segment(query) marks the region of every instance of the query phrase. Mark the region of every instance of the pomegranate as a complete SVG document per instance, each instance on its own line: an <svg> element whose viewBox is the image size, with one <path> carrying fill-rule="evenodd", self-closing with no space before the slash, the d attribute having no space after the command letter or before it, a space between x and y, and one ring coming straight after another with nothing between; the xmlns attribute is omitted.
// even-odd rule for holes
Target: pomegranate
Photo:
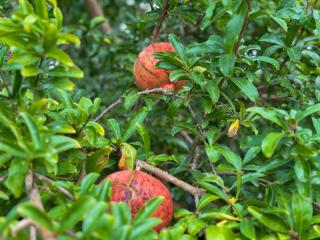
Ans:
<svg viewBox="0 0 320 240"><path fill-rule="evenodd" d="M137 86L140 90L152 89L157 88L165 88L171 90L178 90L183 87L185 81L182 80L175 83L170 81L169 77L170 71L162 69L155 68L155 66L158 61L153 55L153 52L173 52L175 51L171 43L167 42L160 42L151 44L144 49L139 55L137 59L134 64L134 70L133 68L134 74L135 82Z"/></svg>
<svg viewBox="0 0 320 240"><path fill-rule="evenodd" d="M157 196L163 196L164 200L163 201L158 208L151 216L159 218L163 221L155 227L155 230L158 231L165 227L169 225L173 215L173 202L170 193L167 188L162 182L150 175L141 171L131 170L123 170L111 174L105 179L110 179L113 193L110 201L117 202L126 202L131 209L132 217L133 219L136 214L145 204L149 200Z"/></svg>

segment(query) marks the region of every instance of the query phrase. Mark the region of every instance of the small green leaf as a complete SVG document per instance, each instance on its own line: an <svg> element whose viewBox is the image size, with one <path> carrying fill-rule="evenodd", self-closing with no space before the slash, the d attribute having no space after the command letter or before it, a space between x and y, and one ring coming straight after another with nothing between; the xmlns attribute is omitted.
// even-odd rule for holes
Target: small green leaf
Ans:
<svg viewBox="0 0 320 240"><path fill-rule="evenodd" d="M235 237L232 231L226 226L213 226L213 225L206 228L206 240L228 240L235 239Z"/></svg>
<svg viewBox="0 0 320 240"><path fill-rule="evenodd" d="M149 154L150 150L150 139L149 135L148 130L142 123L136 123L136 125L135 126L138 133L142 139L144 144L144 148L146 153Z"/></svg>
<svg viewBox="0 0 320 240"><path fill-rule="evenodd" d="M256 59L257 61L264 62L271 64L273 66L274 66L275 69L278 70L280 69L280 63L276 60L273 58L266 56L258 56Z"/></svg>
<svg viewBox="0 0 320 240"><path fill-rule="evenodd" d="M286 22L282 19L278 17L272 16L271 14L271 18L278 24L279 24L280 27L286 32L288 31L288 27Z"/></svg>
<svg viewBox="0 0 320 240"><path fill-rule="evenodd" d="M66 65L70 67L74 66L74 64L72 60L71 59L68 54L67 54L63 51L57 48L53 48L48 52L47 52L46 56L55 60L59 61L61 63Z"/></svg>
<svg viewBox="0 0 320 240"><path fill-rule="evenodd" d="M263 139L261 147L264 155L269 158L272 157L272 156L278 145L281 140L285 135L283 132L277 133L279 132L274 132L270 133Z"/></svg>
<svg viewBox="0 0 320 240"><path fill-rule="evenodd" d="M282 233L286 233L289 231L281 219L275 216L268 214L263 213L260 209L256 207L251 206L249 207L248 208L248 212L256 219L262 224L269 229L273 231Z"/></svg>
<svg viewBox="0 0 320 240"><path fill-rule="evenodd" d="M209 80L208 80L205 87L211 99L213 104L217 103L217 102L219 99L220 95L220 91L217 84L216 80L212 79L211 79Z"/></svg>
<svg viewBox="0 0 320 240"><path fill-rule="evenodd" d="M127 143L123 143L121 144L122 150L122 156L118 164L119 168L122 169L128 169L133 170L134 168L137 155L137 151L134 147Z"/></svg>
<svg viewBox="0 0 320 240"><path fill-rule="evenodd" d="M250 100L254 102L258 101L259 97L259 94L257 89L254 85L249 79L245 78L231 78L232 82L243 92L245 96L249 98Z"/></svg>
<svg viewBox="0 0 320 240"><path fill-rule="evenodd" d="M163 202L164 198L163 196L159 196L159 197L154 198L148 201L144 207L138 211L138 212L135 217L133 221L134 224L138 224L142 221L148 218L150 218L152 214L156 211L162 202Z"/></svg>
<svg viewBox="0 0 320 240"><path fill-rule="evenodd" d="M107 123L109 127L113 132L117 140L119 140L121 138L121 134L120 127L117 120L115 119L109 119L108 118Z"/></svg>
<svg viewBox="0 0 320 240"><path fill-rule="evenodd" d="M5 182L6 187L11 191L16 198L20 197L21 194L24 188L25 178L26 175L28 170L28 166L26 161L25 160L17 159L13 159L11 162L8 174L8 177Z"/></svg>
<svg viewBox="0 0 320 240"><path fill-rule="evenodd" d="M17 210L20 215L26 218L29 218L33 220L41 226L42 226L49 230L53 231L54 227L53 221L50 218L48 214L44 211L38 208L32 203L24 203L20 205L19 205Z"/></svg>
<svg viewBox="0 0 320 240"><path fill-rule="evenodd" d="M219 68L223 74L223 75L227 77L231 77L233 74L234 69L235 61L236 60L234 55L232 54L223 54L219 59Z"/></svg>
<svg viewBox="0 0 320 240"><path fill-rule="evenodd" d="M233 165L237 171L241 171L242 165L242 160L239 155L238 155L231 150L227 147L222 145L216 145L212 146L212 149L217 151L221 153L229 163Z"/></svg>

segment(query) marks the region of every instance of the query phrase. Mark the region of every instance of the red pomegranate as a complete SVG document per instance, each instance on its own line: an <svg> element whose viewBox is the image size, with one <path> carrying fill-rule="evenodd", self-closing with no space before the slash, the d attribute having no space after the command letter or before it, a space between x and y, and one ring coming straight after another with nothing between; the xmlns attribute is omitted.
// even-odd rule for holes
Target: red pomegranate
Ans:
<svg viewBox="0 0 320 240"><path fill-rule="evenodd" d="M154 197L159 196L163 196L164 200L152 216L162 219L162 223L155 227L155 230L158 231L165 227L169 225L173 215L173 202L170 193L167 188L162 182L148 174L141 171L129 170L124 170L113 173L105 178L111 180L112 191L113 193L110 201L117 202L126 202L131 209L132 217L134 217L139 210L144 206L146 202Z"/></svg>
<svg viewBox="0 0 320 240"><path fill-rule="evenodd" d="M144 49L139 55L134 65L134 70L133 68L134 74L135 82L137 86L140 90L152 89L157 88L166 88L170 90L178 90L183 87L185 81L179 81L175 83L171 82L169 78L170 71L162 69L155 68L155 66L158 61L153 55L153 52L173 52L175 51L171 43L167 42L160 42L151 44Z"/></svg>

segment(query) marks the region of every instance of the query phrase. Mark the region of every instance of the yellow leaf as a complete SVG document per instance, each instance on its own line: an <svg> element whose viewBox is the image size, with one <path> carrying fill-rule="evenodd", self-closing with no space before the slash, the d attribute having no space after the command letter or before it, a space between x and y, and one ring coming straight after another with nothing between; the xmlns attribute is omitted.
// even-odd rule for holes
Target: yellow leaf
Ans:
<svg viewBox="0 0 320 240"><path fill-rule="evenodd" d="M240 122L239 119L236 119L230 126L228 130L228 137L233 137L237 134L239 127Z"/></svg>

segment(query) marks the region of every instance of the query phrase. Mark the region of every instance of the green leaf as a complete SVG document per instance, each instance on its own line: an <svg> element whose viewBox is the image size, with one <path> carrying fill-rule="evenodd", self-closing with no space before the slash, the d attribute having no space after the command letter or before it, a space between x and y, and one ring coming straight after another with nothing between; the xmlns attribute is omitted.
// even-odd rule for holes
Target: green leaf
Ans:
<svg viewBox="0 0 320 240"><path fill-rule="evenodd" d="M252 221L245 219L243 219L240 223L240 230L242 234L246 237L251 240L255 240L256 239L255 228L252 222Z"/></svg>
<svg viewBox="0 0 320 240"><path fill-rule="evenodd" d="M232 231L226 226L213 226L213 225L206 228L206 240L228 240L235 239L235 237Z"/></svg>
<svg viewBox="0 0 320 240"><path fill-rule="evenodd" d="M121 134L120 127L117 120L115 119L109 119L108 118L107 123L109 127L113 132L117 140L119 140L121 138Z"/></svg>
<svg viewBox="0 0 320 240"><path fill-rule="evenodd" d="M112 152L112 148L110 147L106 147L104 148L99 150L95 152L89 156L86 162L86 167L85 165L86 171L87 173L94 172L95 172L99 173L103 171L108 162L110 153Z"/></svg>
<svg viewBox="0 0 320 240"><path fill-rule="evenodd" d="M288 127L284 121L280 118L278 113L273 109L272 108L270 109L259 107L252 107L247 109L248 112L253 112L260 115L264 118L270 121L275 123L284 129L288 129Z"/></svg>
<svg viewBox="0 0 320 240"><path fill-rule="evenodd" d="M295 161L294 169L296 176L299 181L304 182L304 183L308 181L309 177L310 168L308 163L303 160L301 160L299 159Z"/></svg>
<svg viewBox="0 0 320 240"><path fill-rule="evenodd" d="M233 74L234 69L235 61L236 60L234 54L223 54L219 59L219 68L224 76L229 77L231 77Z"/></svg>
<svg viewBox="0 0 320 240"><path fill-rule="evenodd" d="M294 221L294 228L301 237L305 231L311 228L310 224L312 219L313 211L312 202L310 198L307 198L296 193L294 195L293 193L291 204L292 202L292 206Z"/></svg>
<svg viewBox="0 0 320 240"><path fill-rule="evenodd" d="M233 165L237 171L241 171L242 165L242 160L239 155L238 155L231 150L227 147L222 145L216 145L212 146L212 149L217 151L221 153L229 163Z"/></svg>
<svg viewBox="0 0 320 240"><path fill-rule="evenodd" d="M36 13L42 18L44 19L48 19L48 13L46 5L46 0L34 0L35 8Z"/></svg>
<svg viewBox="0 0 320 240"><path fill-rule="evenodd" d="M85 177L82 181L80 187L80 194L83 195L88 194L92 189L95 183L99 176L99 174L97 173L89 173L89 174L85 176Z"/></svg>
<svg viewBox="0 0 320 240"><path fill-rule="evenodd" d="M98 202L94 207L94 208L87 213L85 218L82 224L83 234L86 235L90 235L95 229L99 227L99 222L102 221L102 216L107 212L107 208L108 206L106 202Z"/></svg>
<svg viewBox="0 0 320 240"><path fill-rule="evenodd" d="M202 31L210 25L212 16L216 6L216 3L214 2L209 2L209 5L206 10L205 15L201 23L200 27L201 31Z"/></svg>
<svg viewBox="0 0 320 240"><path fill-rule="evenodd" d="M30 67L23 68L21 71L22 76L27 77L32 77L37 76L40 72L40 71L37 67L33 66L28 66Z"/></svg>
<svg viewBox="0 0 320 240"><path fill-rule="evenodd" d="M294 47L291 47L286 49L287 53L290 58L290 60L296 62L300 61L301 57L301 52L298 48Z"/></svg>
<svg viewBox="0 0 320 240"><path fill-rule="evenodd" d="M199 185L203 188L207 190L211 193L219 197L225 201L226 202L230 201L229 200L229 198L224 192L214 185L204 182L200 182Z"/></svg>
<svg viewBox="0 0 320 240"><path fill-rule="evenodd" d="M219 197L215 195L206 193L202 196L201 197L197 206L197 211L199 211L203 208L207 206L209 203L213 202L218 199L219 199Z"/></svg>
<svg viewBox="0 0 320 240"><path fill-rule="evenodd" d="M202 230L207 226L207 223L204 221L200 219L194 219L192 222L192 224L189 224L187 232L192 236L195 236Z"/></svg>
<svg viewBox="0 0 320 240"><path fill-rule="evenodd" d="M8 176L5 182L6 187L11 191L16 198L20 197L21 193L23 192L26 173L27 175L28 167L27 163L25 160L17 159L13 159L11 162L8 174Z"/></svg>
<svg viewBox="0 0 320 240"><path fill-rule="evenodd" d="M137 156L137 151L134 147L127 143L122 143L121 146L122 156L118 164L120 169L128 169L133 170L135 165L135 163Z"/></svg>
<svg viewBox="0 0 320 240"><path fill-rule="evenodd" d="M149 154L150 150L150 139L149 135L148 130L142 123L136 123L136 125L135 126L138 133L142 139L144 144L144 148L146 153Z"/></svg>
<svg viewBox="0 0 320 240"><path fill-rule="evenodd" d="M73 228L75 224L83 220L90 210L94 208L97 204L94 198L90 197L84 197L79 199L74 203L72 205L64 215L63 217L63 221L60 222L60 227L59 225L60 232L62 232Z"/></svg>
<svg viewBox="0 0 320 240"><path fill-rule="evenodd" d="M286 32L288 31L288 27L286 22L282 19L278 17L272 16L271 14L271 18L278 24L279 24L280 27Z"/></svg>
<svg viewBox="0 0 320 240"><path fill-rule="evenodd" d="M68 54L67 54L63 51L57 48L53 48L48 52L47 51L46 56L53 59L58 61L63 64L70 67L74 66L74 64L72 60L71 59Z"/></svg>
<svg viewBox="0 0 320 240"><path fill-rule="evenodd" d="M273 66L274 66L275 69L278 70L280 69L280 63L276 60L273 58L266 56L258 56L256 59L256 61L269 63L270 64Z"/></svg>
<svg viewBox="0 0 320 240"><path fill-rule="evenodd" d="M75 67L70 67L58 66L52 69L48 72L48 76L52 77L67 78L83 78L83 73L79 68Z"/></svg>
<svg viewBox="0 0 320 240"><path fill-rule="evenodd" d="M220 91L218 87L217 82L213 79L209 80L208 80L205 87L211 99L213 104L217 103L217 102L219 99L220 95Z"/></svg>
<svg viewBox="0 0 320 240"><path fill-rule="evenodd" d="M48 214L44 211L38 208L33 204L35 203L24 203L20 205L19 205L17 210L20 215L26 218L30 218L31 219L38 224L43 227L51 231L55 230L54 229L54 225L53 222L50 218Z"/></svg>
<svg viewBox="0 0 320 240"><path fill-rule="evenodd" d="M255 102L258 101L259 97L259 94L257 89L254 85L249 79L245 78L231 78L232 82L243 92L245 96L249 98L250 100Z"/></svg>
<svg viewBox="0 0 320 240"><path fill-rule="evenodd" d="M148 109L146 107L142 107L139 111L135 113L135 114L131 119L125 132L123 136L123 140L125 141L131 137L135 131L135 127L136 123L140 123L143 122L148 113Z"/></svg>
<svg viewBox="0 0 320 240"><path fill-rule="evenodd" d="M320 111L320 103L314 105L309 107L303 111L302 112L298 112L295 119L296 119L297 122L299 122L310 115L311 115L315 113Z"/></svg>
<svg viewBox="0 0 320 240"><path fill-rule="evenodd" d="M184 71L186 70L182 70L178 69L180 70L175 70L170 73L169 77L171 82L177 82L179 80L185 80L189 78L188 74Z"/></svg>
<svg viewBox="0 0 320 240"><path fill-rule="evenodd" d="M205 150L207 155L210 162L214 163L218 161L220 157L220 152L216 150L213 146L207 145L206 144Z"/></svg>
<svg viewBox="0 0 320 240"><path fill-rule="evenodd" d="M132 108L139 98L139 95L135 92L131 92L125 96L124 99L124 103L123 105L126 111L127 109L127 111L131 108Z"/></svg>
<svg viewBox="0 0 320 240"><path fill-rule="evenodd" d="M181 42L179 38L175 35L173 34L169 34L168 38L169 40L172 44L176 51L176 52L181 59L184 60L185 58L184 47Z"/></svg>
<svg viewBox="0 0 320 240"><path fill-rule="evenodd" d="M31 116L27 113L25 112L21 112L20 115L25 123L28 129L33 143L35 148L38 149L41 147L41 142L39 130L36 124L33 120Z"/></svg>
<svg viewBox="0 0 320 240"><path fill-rule="evenodd" d="M279 132L273 132L271 133L270 133L263 139L261 147L264 155L269 158L273 155L278 145L281 140L285 135L283 132L277 133Z"/></svg>
<svg viewBox="0 0 320 240"><path fill-rule="evenodd" d="M287 229L285 225L281 219L275 216L269 214L263 213L260 209L256 207L255 207L252 206L248 207L248 212L256 219L262 224L269 229L276 232L284 233L288 233L289 230Z"/></svg>
<svg viewBox="0 0 320 240"><path fill-rule="evenodd" d="M158 196L148 201L143 208L138 211L133 221L133 224L139 225L139 223L146 219L151 217L151 216L158 208L162 202L163 202L164 198L163 196Z"/></svg>

